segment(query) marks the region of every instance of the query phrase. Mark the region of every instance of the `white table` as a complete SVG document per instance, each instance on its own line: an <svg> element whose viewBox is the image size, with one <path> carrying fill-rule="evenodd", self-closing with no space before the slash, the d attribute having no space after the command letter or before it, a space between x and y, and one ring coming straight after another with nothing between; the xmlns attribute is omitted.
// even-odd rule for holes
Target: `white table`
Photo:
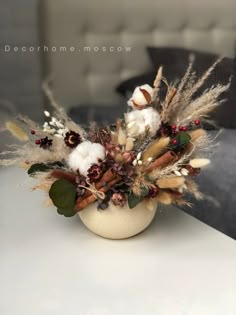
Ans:
<svg viewBox="0 0 236 315"><path fill-rule="evenodd" d="M81 224L78 217L67 219L57 214L55 208L44 208L43 203L44 198L42 192L29 192L25 171L14 169L0 169L0 287L0 315L7 315L141 315L236 315L236 246L235 241L173 207L158 213L155 221L147 231L131 239L120 241L110 241L94 235Z"/></svg>

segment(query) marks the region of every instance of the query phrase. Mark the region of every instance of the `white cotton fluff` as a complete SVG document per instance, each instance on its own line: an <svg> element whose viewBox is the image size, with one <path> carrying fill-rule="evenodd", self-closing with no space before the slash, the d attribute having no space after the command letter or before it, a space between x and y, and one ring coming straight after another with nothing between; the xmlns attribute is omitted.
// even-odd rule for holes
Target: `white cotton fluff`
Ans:
<svg viewBox="0 0 236 315"><path fill-rule="evenodd" d="M148 103L142 91L143 90L144 90L150 95L150 99L154 98L153 97L153 89L150 85L146 84L144 84L144 85L136 87L133 93L131 98L127 101L128 105L134 108L135 107L134 104L141 105L139 106L144 106L148 104Z"/></svg>
<svg viewBox="0 0 236 315"><path fill-rule="evenodd" d="M155 135L161 124L161 121L160 116L156 110L151 107L141 110L134 110L126 114L126 118L125 116L128 132L128 136L132 137L136 137L144 132L146 127L149 126L151 135Z"/></svg>
<svg viewBox="0 0 236 315"><path fill-rule="evenodd" d="M75 148L69 156L68 159L68 164L75 172L78 168L81 175L87 176L87 172L91 165L93 164L97 164L99 159L104 160L105 156L105 149L101 144L97 143L93 143L89 141L84 141Z"/></svg>

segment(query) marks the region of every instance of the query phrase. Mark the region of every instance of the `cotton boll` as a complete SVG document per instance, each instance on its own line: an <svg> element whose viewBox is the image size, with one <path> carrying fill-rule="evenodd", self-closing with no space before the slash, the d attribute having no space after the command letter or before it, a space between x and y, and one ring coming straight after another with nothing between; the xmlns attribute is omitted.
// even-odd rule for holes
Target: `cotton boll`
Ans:
<svg viewBox="0 0 236 315"><path fill-rule="evenodd" d="M132 96L127 103L128 103L128 105L134 108L137 106L144 106L148 105L151 101L153 97L153 88L147 84L140 86L135 88L135 89Z"/></svg>
<svg viewBox="0 0 236 315"><path fill-rule="evenodd" d="M75 148L69 156L68 159L68 163L71 168L75 171L79 169L81 175L87 176L87 172L91 165L94 164L98 163L99 159L103 160L105 157L105 149L101 144L97 143L93 143L89 141L84 141Z"/></svg>
<svg viewBox="0 0 236 315"><path fill-rule="evenodd" d="M135 110L130 112L126 114L126 118L125 116L128 131L128 135L131 137L135 137L145 132L145 128L149 126L151 135L154 135L160 127L161 123L160 117L157 111L151 107L145 109L141 110Z"/></svg>

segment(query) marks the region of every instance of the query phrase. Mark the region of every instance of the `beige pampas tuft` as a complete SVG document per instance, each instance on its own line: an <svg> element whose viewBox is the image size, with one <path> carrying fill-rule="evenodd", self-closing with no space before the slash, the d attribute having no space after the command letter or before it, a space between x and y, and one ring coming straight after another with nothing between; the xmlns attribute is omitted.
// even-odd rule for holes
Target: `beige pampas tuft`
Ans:
<svg viewBox="0 0 236 315"><path fill-rule="evenodd" d="M121 145L126 145L127 138L125 133L121 127L118 132L118 143Z"/></svg>
<svg viewBox="0 0 236 315"><path fill-rule="evenodd" d="M208 159L202 158L196 159L198 158L194 159L193 159L189 161L190 166L192 166L194 168L201 168L209 164L210 162L210 160Z"/></svg>
<svg viewBox="0 0 236 315"><path fill-rule="evenodd" d="M170 194L166 192L162 191L160 191L157 196L156 198L158 202L166 205L170 205L172 203L172 199Z"/></svg>
<svg viewBox="0 0 236 315"><path fill-rule="evenodd" d="M134 145L134 140L131 138L127 138L125 150L127 151L131 151L133 149Z"/></svg>
<svg viewBox="0 0 236 315"><path fill-rule="evenodd" d="M156 158L165 150L168 145L170 141L170 138L168 137L163 137L153 142L146 150L143 154L142 160L144 161L142 162L146 162L150 159L154 160Z"/></svg>
<svg viewBox="0 0 236 315"><path fill-rule="evenodd" d="M168 188L173 188L171 189L178 188L184 184L185 180L185 178L183 177L173 177L171 178L166 178L158 179L156 183L157 184L159 188L163 189Z"/></svg>
<svg viewBox="0 0 236 315"><path fill-rule="evenodd" d="M11 133L14 137L23 142L25 142L29 140L29 138L27 134L26 134L24 130L15 123L11 121L7 121L9 122L6 122L6 127Z"/></svg>
<svg viewBox="0 0 236 315"><path fill-rule="evenodd" d="M191 142L193 142L202 137L206 137L207 135L206 131L202 129L196 129L196 130L188 132L191 137Z"/></svg>

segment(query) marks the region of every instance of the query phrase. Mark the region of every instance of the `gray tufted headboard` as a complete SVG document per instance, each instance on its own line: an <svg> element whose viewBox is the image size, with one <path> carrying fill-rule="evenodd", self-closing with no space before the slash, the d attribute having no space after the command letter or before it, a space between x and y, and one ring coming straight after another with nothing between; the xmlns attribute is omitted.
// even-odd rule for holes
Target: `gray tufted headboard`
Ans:
<svg viewBox="0 0 236 315"><path fill-rule="evenodd" d="M225 56L232 57L234 53L236 34L236 0L221 1L217 0L157 0L135 1L121 0L117 1L101 0L42 0L41 5L41 25L43 29L43 44L49 47L56 46L57 52L48 52L43 54L44 75L53 74L53 88L57 98L68 108L73 105L82 104L116 104L121 100L115 91L115 86L122 80L150 69L150 64L145 49L146 45L161 46L174 46L194 49L221 54ZM115 51L109 52L101 52L102 46L109 50L113 46ZM59 46L67 47L67 52L58 52ZM71 53L68 49L75 46L76 51ZM125 52L125 47L131 47L131 52ZM91 51L83 51L83 47L90 47ZM115 50L122 46L121 52ZM94 51L96 47L100 48L98 52Z"/></svg>

